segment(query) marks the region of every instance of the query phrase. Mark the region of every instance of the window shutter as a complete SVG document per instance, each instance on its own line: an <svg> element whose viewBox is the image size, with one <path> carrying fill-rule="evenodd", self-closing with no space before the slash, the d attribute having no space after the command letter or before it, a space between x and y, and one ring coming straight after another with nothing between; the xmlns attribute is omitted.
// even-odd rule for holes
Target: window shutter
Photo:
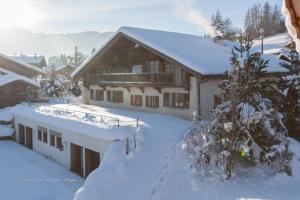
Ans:
<svg viewBox="0 0 300 200"><path fill-rule="evenodd" d="M189 96L190 98L189 94L184 94L184 108L189 108L190 100L190 99Z"/></svg>
<svg viewBox="0 0 300 200"><path fill-rule="evenodd" d="M90 91L90 99L93 100L94 98L94 90L92 88Z"/></svg>
<svg viewBox="0 0 300 200"><path fill-rule="evenodd" d="M150 106L149 101L149 96L146 96L146 106Z"/></svg>
<svg viewBox="0 0 300 200"><path fill-rule="evenodd" d="M159 97L157 96L155 96L155 106L153 107L159 108Z"/></svg>
<svg viewBox="0 0 300 200"><path fill-rule="evenodd" d="M163 101L163 106L165 107L169 107L170 105L169 106L170 93L164 93L163 98L164 98Z"/></svg>
<svg viewBox="0 0 300 200"><path fill-rule="evenodd" d="M172 107L176 107L176 93L172 93Z"/></svg>
<svg viewBox="0 0 300 200"><path fill-rule="evenodd" d="M107 92L107 101L111 101L111 91L109 89Z"/></svg>

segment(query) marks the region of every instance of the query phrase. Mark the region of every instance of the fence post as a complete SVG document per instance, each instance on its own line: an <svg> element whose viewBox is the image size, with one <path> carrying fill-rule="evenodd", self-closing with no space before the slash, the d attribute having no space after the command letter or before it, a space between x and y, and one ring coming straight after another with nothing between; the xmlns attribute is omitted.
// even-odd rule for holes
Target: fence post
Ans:
<svg viewBox="0 0 300 200"><path fill-rule="evenodd" d="M126 141L125 154L128 155L129 153L129 138L127 137Z"/></svg>
<svg viewBox="0 0 300 200"><path fill-rule="evenodd" d="M135 150L137 145L136 142L136 131L134 131L134 148Z"/></svg>
<svg viewBox="0 0 300 200"><path fill-rule="evenodd" d="M136 120L137 124L136 122L136 127L140 126L139 125L139 117L137 117L137 122Z"/></svg>

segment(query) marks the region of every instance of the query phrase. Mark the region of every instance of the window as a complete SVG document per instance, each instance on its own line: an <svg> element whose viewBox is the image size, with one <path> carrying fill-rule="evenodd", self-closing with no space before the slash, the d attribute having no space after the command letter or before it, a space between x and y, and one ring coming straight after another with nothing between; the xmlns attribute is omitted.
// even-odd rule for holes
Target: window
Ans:
<svg viewBox="0 0 300 200"><path fill-rule="evenodd" d="M143 102L142 104L142 95L131 95L131 105L134 106L142 106Z"/></svg>
<svg viewBox="0 0 300 200"><path fill-rule="evenodd" d="M50 130L50 145L57 148L58 149L62 151L63 150L62 139L62 134L59 132L52 130Z"/></svg>
<svg viewBox="0 0 300 200"><path fill-rule="evenodd" d="M189 94L179 93L174 93L172 94L173 102L173 107L178 108L189 108Z"/></svg>
<svg viewBox="0 0 300 200"><path fill-rule="evenodd" d="M113 91L113 99L112 99L114 103L123 103L123 91Z"/></svg>
<svg viewBox="0 0 300 200"><path fill-rule="evenodd" d="M123 91L112 91L108 90L107 93L107 101L117 103L123 103Z"/></svg>
<svg viewBox="0 0 300 200"><path fill-rule="evenodd" d="M107 92L107 101L110 102L112 101L111 95L111 91L109 89Z"/></svg>
<svg viewBox="0 0 300 200"><path fill-rule="evenodd" d="M48 141L47 135L48 136L47 132L44 132L43 130L43 142L45 143L49 142Z"/></svg>
<svg viewBox="0 0 300 200"><path fill-rule="evenodd" d="M55 146L55 135L50 134L50 144L51 146Z"/></svg>
<svg viewBox="0 0 300 200"><path fill-rule="evenodd" d="M134 73L141 74L142 72L142 65L133 65L132 68L132 73Z"/></svg>
<svg viewBox="0 0 300 200"><path fill-rule="evenodd" d="M42 142L47 143L48 139L47 141L48 138L47 137L48 130L46 128L39 126L37 127L38 133L38 140L40 141L44 141Z"/></svg>
<svg viewBox="0 0 300 200"><path fill-rule="evenodd" d="M104 101L104 91L102 90L96 90L96 100L99 101Z"/></svg>
<svg viewBox="0 0 300 200"><path fill-rule="evenodd" d="M94 97L94 90L92 88L90 91L90 99L92 100L96 99Z"/></svg>
<svg viewBox="0 0 300 200"><path fill-rule="evenodd" d="M173 73L173 65L171 64L166 64L165 67L165 72L168 73Z"/></svg>
<svg viewBox="0 0 300 200"><path fill-rule="evenodd" d="M214 107L215 107L221 104L222 102L222 98L218 95L214 95Z"/></svg>
<svg viewBox="0 0 300 200"><path fill-rule="evenodd" d="M159 106L159 97L157 96L146 96L146 105L147 107L158 108Z"/></svg>
<svg viewBox="0 0 300 200"><path fill-rule="evenodd" d="M159 73L159 60L150 60L149 63L149 72L152 73Z"/></svg>
<svg viewBox="0 0 300 200"><path fill-rule="evenodd" d="M189 108L189 94L187 93L164 93L163 96L163 103L164 107L184 108Z"/></svg>
<svg viewBox="0 0 300 200"><path fill-rule="evenodd" d="M62 140L61 136L56 136L56 148L62 150L63 149Z"/></svg>
<svg viewBox="0 0 300 200"><path fill-rule="evenodd" d="M42 131L40 130L38 130L38 140L41 141L42 141Z"/></svg>

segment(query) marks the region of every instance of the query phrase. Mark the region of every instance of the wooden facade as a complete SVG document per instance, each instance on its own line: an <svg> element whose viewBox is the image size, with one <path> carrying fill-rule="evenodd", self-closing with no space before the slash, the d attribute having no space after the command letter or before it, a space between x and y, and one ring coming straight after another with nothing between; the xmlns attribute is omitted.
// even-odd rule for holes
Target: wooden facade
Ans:
<svg viewBox="0 0 300 200"><path fill-rule="evenodd" d="M15 105L24 101L27 101L38 98L38 88L22 81L15 81L0 87L0 108L11 106Z"/></svg>
<svg viewBox="0 0 300 200"><path fill-rule="evenodd" d="M144 87L180 87L189 89L189 84L191 73L188 69L166 57L165 55L155 52L151 49L135 42L131 39L122 35L118 36L111 43L95 61L91 67L86 71L83 77L85 86L93 85L108 86L126 86L131 87L135 86Z"/></svg>

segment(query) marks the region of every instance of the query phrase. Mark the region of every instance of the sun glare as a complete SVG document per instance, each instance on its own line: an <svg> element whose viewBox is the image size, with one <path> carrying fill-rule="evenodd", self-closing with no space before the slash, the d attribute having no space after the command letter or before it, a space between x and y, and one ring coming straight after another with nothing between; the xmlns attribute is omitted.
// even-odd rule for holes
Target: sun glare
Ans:
<svg viewBox="0 0 300 200"><path fill-rule="evenodd" d="M0 27L4 27L17 26L25 28L31 27L35 25L40 18L41 16L38 11L29 1L23 0L0 0Z"/></svg>

